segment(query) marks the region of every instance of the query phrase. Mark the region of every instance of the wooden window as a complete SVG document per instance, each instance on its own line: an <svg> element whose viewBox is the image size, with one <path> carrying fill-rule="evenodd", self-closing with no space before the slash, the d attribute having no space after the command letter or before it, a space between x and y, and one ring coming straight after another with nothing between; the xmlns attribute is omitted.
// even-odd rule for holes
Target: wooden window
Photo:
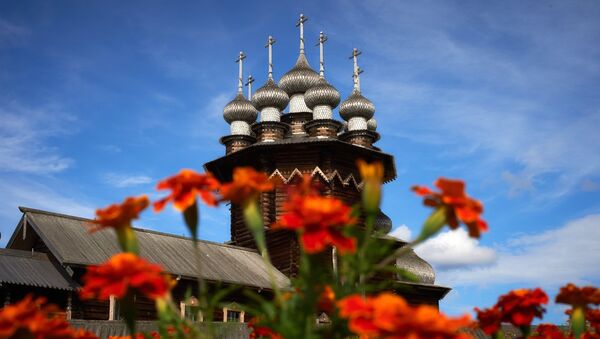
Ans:
<svg viewBox="0 0 600 339"><path fill-rule="evenodd" d="M195 322L203 322L203 317L202 313L198 307L198 300L194 297L192 297L186 301L180 301L180 308L181 316L186 319Z"/></svg>

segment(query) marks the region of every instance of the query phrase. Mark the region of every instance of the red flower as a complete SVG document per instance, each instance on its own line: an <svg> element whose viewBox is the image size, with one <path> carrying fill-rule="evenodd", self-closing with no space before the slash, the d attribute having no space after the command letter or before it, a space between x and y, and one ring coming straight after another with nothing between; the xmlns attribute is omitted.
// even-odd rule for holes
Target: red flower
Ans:
<svg viewBox="0 0 600 339"><path fill-rule="evenodd" d="M98 338L89 332L73 329L66 320L56 317L50 316L59 310L56 306L46 304L46 299L41 297L34 300L30 294L19 302L0 309L0 338L17 337L32 337L37 339L48 338L63 338L67 339L72 338Z"/></svg>
<svg viewBox="0 0 600 339"><path fill-rule="evenodd" d="M600 309L588 309L585 315L586 319L590 324L590 326L594 328L596 332L596 333L600 334Z"/></svg>
<svg viewBox="0 0 600 339"><path fill-rule="evenodd" d="M284 229L295 230L300 233L301 242L306 253L317 253L322 251L329 245L337 246L341 253L356 251L356 239L344 236L342 233L343 228L356 222L351 215L351 209L340 200L330 197L325 197L317 195L310 195L304 196L296 194L291 194L283 207L285 212L280 218L278 222L272 226L276 229Z"/></svg>
<svg viewBox="0 0 600 339"><path fill-rule="evenodd" d="M107 262L99 266L89 266L86 273L83 277L84 286L80 292L81 299L99 298L97 299L108 299L112 294L118 298L122 298L130 289L134 289L138 292L152 299L156 299L166 296L173 284L169 276L165 275L160 266L148 262L132 253L119 253L110 258Z"/></svg>
<svg viewBox="0 0 600 339"><path fill-rule="evenodd" d="M96 210L96 220L93 221L100 226L91 231L95 231L99 229L108 227L116 229L122 229L120 228L130 227L132 220L138 218L140 213L149 205L149 201L147 195L143 195L136 197L128 197L120 204L113 204L105 208Z"/></svg>
<svg viewBox="0 0 600 339"><path fill-rule="evenodd" d="M526 289L520 289L514 290L504 295L500 296L498 301L495 307L499 308L502 313L502 321L509 322L516 326L529 326L535 317L541 318L545 310L541 304L548 304L548 297L542 289L538 288L532 290Z"/></svg>
<svg viewBox="0 0 600 339"><path fill-rule="evenodd" d="M182 169L178 174L170 177L159 182L157 186L157 190L171 190L171 194L164 198L154 203L154 211L158 212L162 210L168 202L172 201L175 208L180 211L184 211L195 203L197 194L208 206L216 206L218 202L213 192L219 188L219 182L213 177L211 173L202 174L190 169Z"/></svg>
<svg viewBox="0 0 600 339"><path fill-rule="evenodd" d="M556 303L570 304L574 307L586 307L591 304L596 305L600 304L600 288L592 286L577 287L576 285L570 283L560 289L559 293L556 297Z"/></svg>
<svg viewBox="0 0 600 339"><path fill-rule="evenodd" d="M328 313L332 311L334 306L335 300L335 293L331 286L327 285L323 288L323 289L320 296L317 307L318 310L324 312Z"/></svg>
<svg viewBox="0 0 600 339"><path fill-rule="evenodd" d="M451 338L455 339L470 338L467 334L456 333L461 328L470 325L471 321L467 315L459 318L448 318L439 312L436 308L425 305L414 307L409 306L402 297L389 293L382 293L377 296L364 298L358 295L349 296L339 301L340 316L348 319L350 330L364 338L407 338L416 339L435 338L442 339Z"/></svg>
<svg viewBox="0 0 600 339"><path fill-rule="evenodd" d="M253 319L249 321L247 325L252 331L249 336L250 339L266 338L273 339L283 339L283 336L268 328L263 326L259 326L255 317Z"/></svg>
<svg viewBox="0 0 600 339"><path fill-rule="evenodd" d="M422 186L415 186L411 189L418 195L424 197L424 204L431 207L437 208L446 207L446 222L451 229L456 229L462 221L467 227L471 237L479 237L481 233L488 230L487 223L479 217L483 212L483 206L481 202L467 196L464 190L465 186L464 182L460 180L453 180L440 178L435 182L435 186L439 188L442 192L432 192L429 188Z"/></svg>
<svg viewBox="0 0 600 339"><path fill-rule="evenodd" d="M486 334L491 335L495 333L499 330L501 326L502 316L502 312L496 306L491 308L482 310L478 308L475 308L475 312L477 313L477 316L479 328L483 330Z"/></svg>
<svg viewBox="0 0 600 339"><path fill-rule="evenodd" d="M563 332L556 325L550 324L539 324L536 328L532 336L528 337L531 339L563 339L567 338Z"/></svg>
<svg viewBox="0 0 600 339"><path fill-rule="evenodd" d="M228 183L222 185L220 192L222 196L221 200L227 200L233 203L240 204L257 199L260 193L272 191L275 187L275 183L270 180L266 174L257 171L251 167L238 167L234 169L232 182Z"/></svg>

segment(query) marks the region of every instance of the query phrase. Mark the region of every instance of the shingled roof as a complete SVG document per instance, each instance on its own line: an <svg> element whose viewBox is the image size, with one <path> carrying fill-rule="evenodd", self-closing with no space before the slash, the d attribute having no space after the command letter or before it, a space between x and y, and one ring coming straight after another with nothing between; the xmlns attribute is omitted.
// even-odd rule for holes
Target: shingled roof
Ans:
<svg viewBox="0 0 600 339"><path fill-rule="evenodd" d="M47 254L41 253L34 253L29 251L25 251L8 249L0 249L0 286L3 284L11 284L68 290L75 290L80 286L68 277L61 268L57 267L55 263L51 262Z"/></svg>
<svg viewBox="0 0 600 339"><path fill-rule="evenodd" d="M106 261L109 257L119 251L115 234L111 230L88 233L92 220L83 218L20 207L24 215L23 220L6 247L11 246L24 223L35 231L61 264L67 266L92 265ZM206 241L199 241L199 247L202 254L201 267L201 274L204 279L267 289L271 286L268 277L268 270L259 254L251 249ZM152 262L159 264L168 272L174 275L192 279L197 276L193 241L189 238L144 229L134 228L139 243L141 256ZM277 283L281 286L289 285L289 279L273 267Z"/></svg>

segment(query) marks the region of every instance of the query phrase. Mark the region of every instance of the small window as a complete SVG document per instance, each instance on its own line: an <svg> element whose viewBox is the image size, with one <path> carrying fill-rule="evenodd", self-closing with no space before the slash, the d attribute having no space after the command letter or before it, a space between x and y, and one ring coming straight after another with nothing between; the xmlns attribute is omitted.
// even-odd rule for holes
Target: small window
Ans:
<svg viewBox="0 0 600 339"><path fill-rule="evenodd" d="M227 310L227 322L240 322L241 315L241 311Z"/></svg>

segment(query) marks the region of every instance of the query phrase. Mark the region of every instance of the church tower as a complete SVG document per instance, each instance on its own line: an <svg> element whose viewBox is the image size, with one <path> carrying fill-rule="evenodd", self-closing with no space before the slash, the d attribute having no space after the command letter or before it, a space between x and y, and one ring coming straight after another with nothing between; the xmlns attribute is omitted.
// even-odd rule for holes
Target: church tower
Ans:
<svg viewBox="0 0 600 339"><path fill-rule="evenodd" d="M396 179L396 171L393 156L382 151L373 145L380 137L376 130L375 105L361 94L360 75L362 71L358 65L359 50L354 49L351 56L352 62L353 88L351 94L340 104L339 113L344 122L337 120L334 115L334 110L340 103L340 94L325 78L324 45L328 38L321 32L319 38L320 61L318 73L312 69L305 55L304 26L307 18L302 14L296 25L300 32L300 48L296 64L276 83L273 77L273 48L276 40L269 35L267 42L268 68L266 83L252 95L250 87L247 98L243 95L242 87L244 55L241 51L237 60L239 64L238 91L233 100L225 106L223 116L231 128L231 134L221 138L226 155L205 164L205 168L222 181L231 181L233 169L239 166L250 166L286 183L293 183L307 173L324 188L323 194L336 197L351 205L360 200L362 184L356 165L356 159L363 159L368 162L379 161L384 165L384 184ZM416 274L420 283L407 283L413 291L406 296L408 301L435 304L448 292L448 288L434 285L434 271L428 263L413 253L396 264ZM266 230L267 244L273 265L287 276L295 276L298 271L300 248L295 233L285 230ZM231 244L255 249L254 239L244 224L241 207L231 204ZM279 189L273 192L263 194L260 202L265 225L271 225L282 213L282 206L286 198L286 190ZM393 227L390 218L380 211L375 227L387 233ZM329 265L332 261L332 252L323 258ZM397 241L398 246L405 245L403 241Z"/></svg>

